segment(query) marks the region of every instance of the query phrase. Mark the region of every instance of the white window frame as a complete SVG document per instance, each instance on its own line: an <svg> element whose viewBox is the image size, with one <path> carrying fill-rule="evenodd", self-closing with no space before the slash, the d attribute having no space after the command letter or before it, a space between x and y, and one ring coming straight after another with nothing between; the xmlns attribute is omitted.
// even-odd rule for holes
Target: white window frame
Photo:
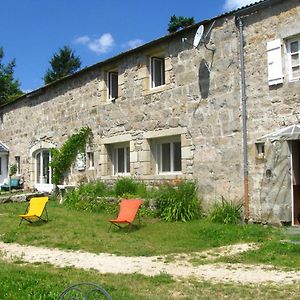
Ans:
<svg viewBox="0 0 300 300"><path fill-rule="evenodd" d="M110 71L112 72L107 72L107 91L108 99L109 101L113 101L117 99L118 97L118 72L114 71ZM117 82L116 87L116 89L114 89L114 77Z"/></svg>
<svg viewBox="0 0 300 300"><path fill-rule="evenodd" d="M113 151L112 156L112 167L113 175L118 176L123 176L130 175L130 148L129 143L125 143L127 144L118 144L114 145L112 151ZM123 149L124 153L124 158L123 156L124 161L123 164L124 162L123 168L124 166L124 172L120 172L119 169L119 160L118 153L119 149ZM129 169L128 167L129 165Z"/></svg>
<svg viewBox="0 0 300 300"><path fill-rule="evenodd" d="M299 67L299 69L300 69L300 36L297 37L292 39L288 39L287 42L287 47L288 67L289 81L299 81L300 79L300 74L298 77L294 77L293 74L292 68L295 67ZM291 51L291 44L295 42L298 42L298 51L293 53ZM292 66L292 56L294 55L298 55L298 65L296 65Z"/></svg>
<svg viewBox="0 0 300 300"><path fill-rule="evenodd" d="M51 161L51 153L50 149L42 149L36 153L34 157L35 159L35 184L39 186L43 186L52 185L52 169L50 165ZM49 166L48 164L49 170L49 182L44 182L43 171L43 152L48 152L49 154ZM40 158L40 163L39 168L40 166L39 174L40 172L40 178L38 178L38 157L39 153L40 155L39 160Z"/></svg>
<svg viewBox="0 0 300 300"><path fill-rule="evenodd" d="M151 58L150 56L150 88L155 88L166 85L165 84L165 58L163 57L152 56ZM161 61L160 74L161 79L159 83L156 82L156 78L155 76L156 72L155 67L155 61Z"/></svg>
<svg viewBox="0 0 300 300"><path fill-rule="evenodd" d="M87 152L87 158L88 160L87 164L89 169L94 169L95 165L94 158L94 152L90 151Z"/></svg>
<svg viewBox="0 0 300 300"><path fill-rule="evenodd" d="M20 156L15 156L15 162L17 169L16 175L20 175L21 173L21 165Z"/></svg>
<svg viewBox="0 0 300 300"><path fill-rule="evenodd" d="M156 145L156 166L157 174L182 174L182 149L180 136L178 137L174 137L162 138L155 141ZM163 171L163 153L162 155L163 144L170 144L170 151L169 155L170 159L170 164L169 169L171 170L165 171ZM180 156L181 157L180 164L180 170L174 170L175 166L175 148L174 144L176 143L180 143L180 151L181 149Z"/></svg>

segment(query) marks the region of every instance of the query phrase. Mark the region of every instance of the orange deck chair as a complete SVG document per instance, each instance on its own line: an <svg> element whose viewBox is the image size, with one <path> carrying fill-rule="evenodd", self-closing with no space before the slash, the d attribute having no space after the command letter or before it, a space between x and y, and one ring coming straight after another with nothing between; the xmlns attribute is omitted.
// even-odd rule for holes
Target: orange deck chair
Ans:
<svg viewBox="0 0 300 300"><path fill-rule="evenodd" d="M113 224L120 228L123 227L119 224L126 224L131 225L134 221L140 206L141 206L142 202L142 200L138 199L123 199L122 201L121 199L119 213L117 218L112 220L109 220L110 223L111 221L111 225ZM110 226L109 231L111 227L111 226Z"/></svg>
<svg viewBox="0 0 300 300"><path fill-rule="evenodd" d="M40 220L46 222L48 221L48 215L46 207L48 201L48 197L32 197L30 201L28 206L24 214L19 215L21 218L19 225L21 225L22 221L25 220L31 223L34 221ZM46 219L43 219L42 217L44 210L46 215Z"/></svg>

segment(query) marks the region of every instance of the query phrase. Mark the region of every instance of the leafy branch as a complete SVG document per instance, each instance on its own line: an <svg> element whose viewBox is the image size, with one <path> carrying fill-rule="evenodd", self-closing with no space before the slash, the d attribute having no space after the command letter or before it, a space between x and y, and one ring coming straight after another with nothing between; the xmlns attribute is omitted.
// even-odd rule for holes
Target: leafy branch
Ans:
<svg viewBox="0 0 300 300"><path fill-rule="evenodd" d="M65 173L69 170L76 158L77 154L85 151L85 148L88 143L90 144L93 136L92 131L89 127L82 127L79 132L70 136L65 142L60 149L52 148L51 151L51 157L52 177L52 181L54 184L58 184L62 182L64 178Z"/></svg>

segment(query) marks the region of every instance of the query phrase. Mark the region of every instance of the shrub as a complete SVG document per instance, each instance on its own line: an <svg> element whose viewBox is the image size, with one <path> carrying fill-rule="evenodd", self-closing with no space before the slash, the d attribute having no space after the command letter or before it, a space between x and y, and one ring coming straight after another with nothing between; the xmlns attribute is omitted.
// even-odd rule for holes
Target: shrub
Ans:
<svg viewBox="0 0 300 300"><path fill-rule="evenodd" d="M117 196L122 196L125 194L136 195L138 188L138 183L131 178L129 177L125 177L120 179L119 179L116 181L114 189L116 197Z"/></svg>
<svg viewBox="0 0 300 300"><path fill-rule="evenodd" d="M74 190L67 193L64 198L64 204L69 207L77 210L81 210L97 212L106 211L110 212L115 210L114 206L116 206L116 204L108 202L104 197L108 196L111 192L104 183L98 181L95 182L82 184Z"/></svg>
<svg viewBox="0 0 300 300"><path fill-rule="evenodd" d="M200 202L197 196L197 189L195 183L190 181L183 181L176 186L168 185L164 185L160 186L156 196L156 200L157 212L159 217L166 221L181 221L185 222L191 220L200 216Z"/></svg>
<svg viewBox="0 0 300 300"><path fill-rule="evenodd" d="M212 221L216 223L231 224L236 224L240 223L241 219L241 210L243 205L239 202L228 201L222 197L222 201L220 202L215 203L209 217Z"/></svg>

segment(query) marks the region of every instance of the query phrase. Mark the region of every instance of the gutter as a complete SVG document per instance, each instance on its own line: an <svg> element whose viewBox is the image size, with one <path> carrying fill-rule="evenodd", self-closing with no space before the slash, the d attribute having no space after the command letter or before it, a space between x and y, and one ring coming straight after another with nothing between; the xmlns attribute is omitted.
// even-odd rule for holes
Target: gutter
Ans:
<svg viewBox="0 0 300 300"><path fill-rule="evenodd" d="M244 27L243 21L241 17L236 17L236 21L239 28L239 33L240 55L240 70L241 92L242 114L242 131L243 153L243 159L244 181L244 219L247 224L249 217L249 182L248 173L249 175L248 168L248 156L247 133L247 98L246 93L245 74L244 51L244 46L243 25Z"/></svg>
<svg viewBox="0 0 300 300"><path fill-rule="evenodd" d="M243 31L244 27L243 18L252 14L260 10L282 2L282 0L263 0L265 1L260 1L248 6L243 7L239 10L232 12L235 17L236 25L238 26L239 32L240 59L240 71L241 93L242 117L242 128L243 160L244 189L244 221L247 223L249 219L249 182L248 159L248 155L247 132L247 100L245 78L244 48L244 40Z"/></svg>

